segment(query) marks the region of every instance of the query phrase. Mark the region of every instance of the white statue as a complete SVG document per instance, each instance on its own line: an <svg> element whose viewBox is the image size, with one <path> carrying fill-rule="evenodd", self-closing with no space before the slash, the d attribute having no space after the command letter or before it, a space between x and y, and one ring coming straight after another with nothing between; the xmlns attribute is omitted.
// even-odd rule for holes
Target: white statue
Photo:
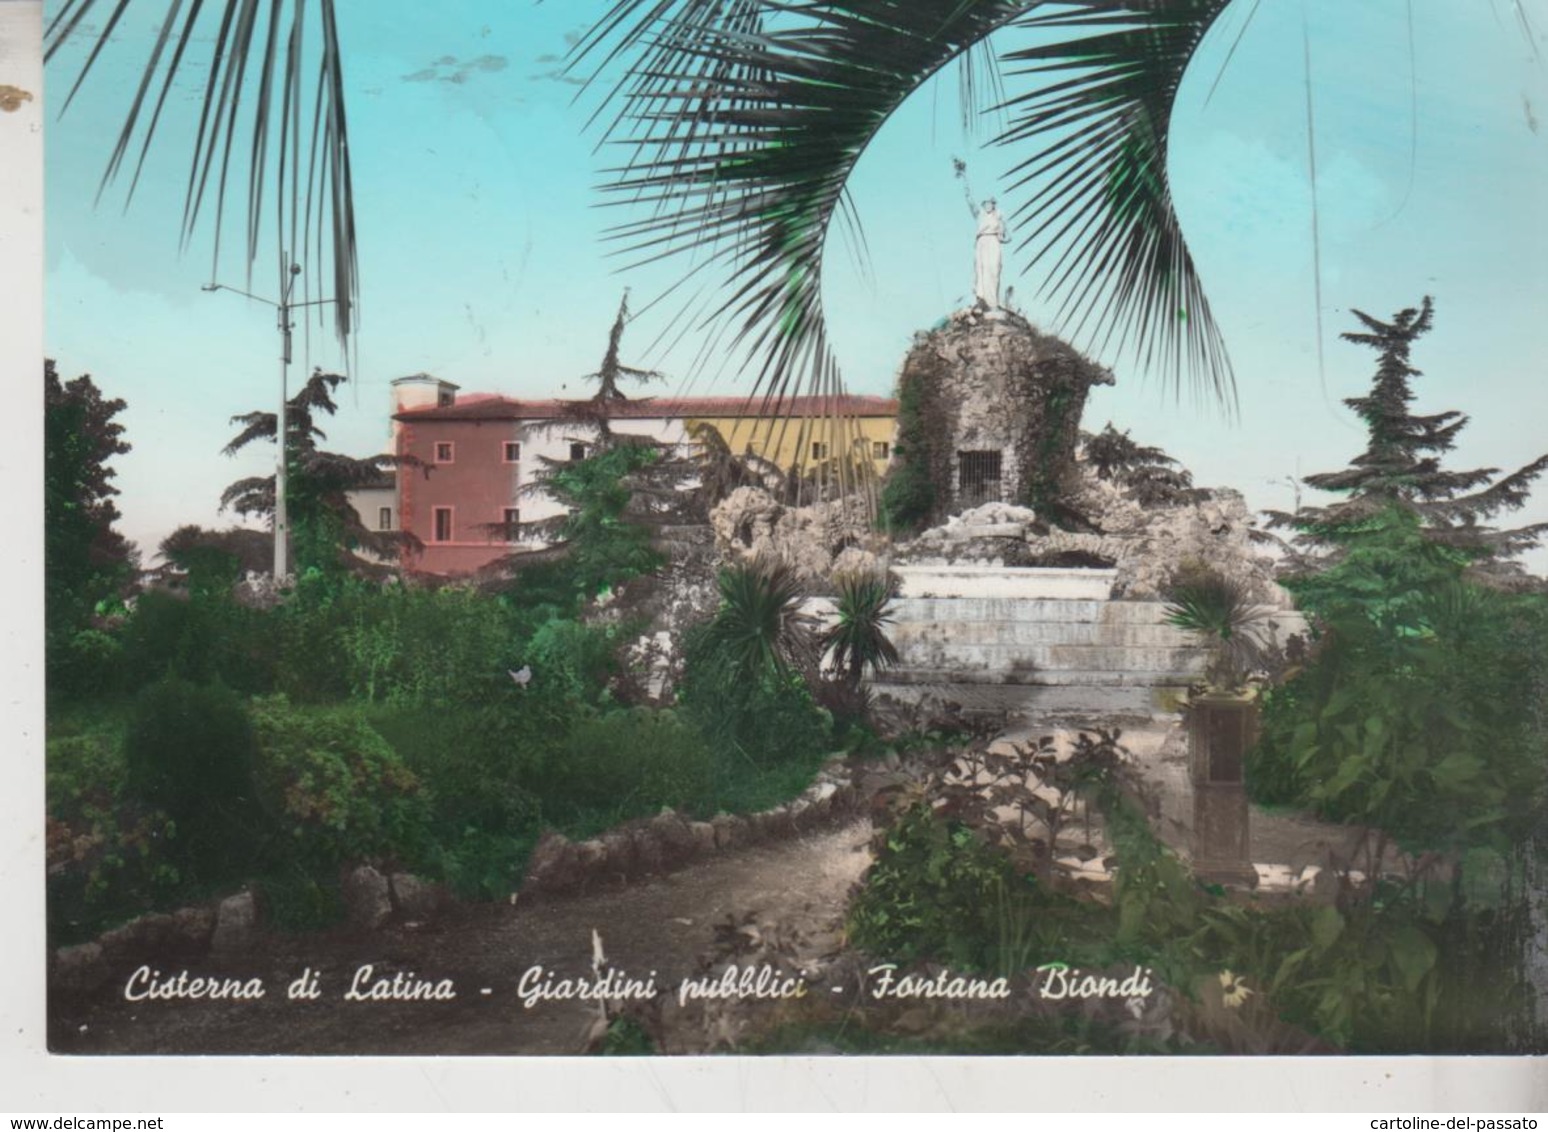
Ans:
<svg viewBox="0 0 1548 1132"><path fill-rule="evenodd" d="M1000 285L1002 266L1002 246L1010 240L995 198L987 198L981 206L975 203L967 182L965 163L954 159L955 172L963 181L969 207L978 222L975 249L974 293L977 305L991 311L1000 310Z"/></svg>

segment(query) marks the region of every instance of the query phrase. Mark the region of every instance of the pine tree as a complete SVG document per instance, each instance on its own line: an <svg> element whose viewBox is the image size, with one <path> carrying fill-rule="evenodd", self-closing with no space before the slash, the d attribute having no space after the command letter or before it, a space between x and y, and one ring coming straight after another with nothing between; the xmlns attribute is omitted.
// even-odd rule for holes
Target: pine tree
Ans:
<svg viewBox="0 0 1548 1132"><path fill-rule="evenodd" d="M302 572L312 567L326 572L341 569L370 572L370 564L352 552L362 549L378 557L389 557L406 542L415 542L409 533L371 531L362 523L348 499L348 492L381 482L398 464L413 461L390 455L355 458L319 449L318 442L327 436L316 424L317 414L333 415L337 408L331 392L345 380L344 376L317 370L287 403L287 513L293 538L291 548L294 566ZM220 507L234 509L240 515L273 518L275 507L275 479L274 475L241 479L224 489ZM256 440L274 441L278 431L276 413L258 411L232 417L243 429L223 450L231 456Z"/></svg>
<svg viewBox="0 0 1548 1132"><path fill-rule="evenodd" d="M1469 418L1456 410L1426 416L1412 413L1411 379L1422 373L1410 364L1412 344L1432 327L1434 302L1427 296L1420 307L1403 309L1388 323L1353 310L1368 332L1345 332L1343 339L1376 349L1380 361L1368 395L1344 400L1367 424L1367 449L1342 471L1306 476L1304 483L1321 490L1344 493L1345 498L1325 507L1305 507L1293 515L1271 512L1271 525L1296 529L1303 547L1346 547L1364 531L1382 525L1378 518L1393 509L1413 515L1427 541L1456 549L1473 560L1512 556L1536 545L1548 532L1548 523L1501 531L1481 524L1501 512L1520 508L1528 498L1533 483L1548 467L1548 454L1502 479L1497 467L1453 472L1442 467L1442 456L1453 448Z"/></svg>

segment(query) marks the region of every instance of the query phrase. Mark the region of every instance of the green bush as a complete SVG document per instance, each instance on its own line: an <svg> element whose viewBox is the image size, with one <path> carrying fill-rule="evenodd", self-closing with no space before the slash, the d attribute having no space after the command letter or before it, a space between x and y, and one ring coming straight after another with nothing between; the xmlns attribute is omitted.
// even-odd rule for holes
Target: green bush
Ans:
<svg viewBox="0 0 1548 1132"><path fill-rule="evenodd" d="M175 831L174 857L198 875L227 875L228 869L247 867L256 860L255 844L259 820L255 773L256 741L252 725L238 696L224 687L197 685L171 676L143 690L136 699L125 741L126 794L168 815Z"/></svg>
<svg viewBox="0 0 1548 1132"><path fill-rule="evenodd" d="M1532 830L1543 805L1548 742L1534 721L1534 685L1548 668L1538 633L1548 625L1540 598L1513 598L1453 583L1409 599L1403 621L1387 625L1343 612L1333 615L1318 654L1296 678L1267 696L1262 737L1248 764L1248 787L1262 800L1307 805L1329 819L1378 827L1410 851L1461 851L1471 847L1509 848Z"/></svg>
<svg viewBox="0 0 1548 1132"><path fill-rule="evenodd" d="M127 779L127 769L121 742L118 736L100 730L81 734L48 736L45 756L47 813L58 820L76 822L91 813L110 810L121 801Z"/></svg>
<svg viewBox="0 0 1548 1132"><path fill-rule="evenodd" d="M510 687L500 699L481 707L466 706L450 712L423 705L400 705L375 710L372 723L424 785L430 810L430 869L466 897L503 898L519 886L526 858L542 826L543 804L536 790L547 782L545 767L557 767L569 722L565 708Z"/></svg>
<svg viewBox="0 0 1548 1132"><path fill-rule="evenodd" d="M545 795L572 813L630 817L652 813L664 806L701 812L711 809L716 771L712 752L699 732L671 711L642 709L617 710L578 721L549 776Z"/></svg>
<svg viewBox="0 0 1548 1132"><path fill-rule="evenodd" d="M154 589L139 596L123 634L122 672L130 691L167 675L195 683L218 681L238 691L254 694L269 691L274 684L277 647L273 614L240 605L226 593L204 593L188 597Z"/></svg>
<svg viewBox="0 0 1548 1132"><path fill-rule="evenodd" d="M383 738L353 708L297 709L281 695L256 702L251 710L259 750L259 780L270 812L279 824L286 856L327 872L327 867L370 858L416 859L425 851L429 812L421 782Z"/></svg>
<svg viewBox="0 0 1548 1132"><path fill-rule="evenodd" d="M965 970L984 970L1000 965L1002 945L1020 938L1032 879L1020 877L1006 857L982 841L969 825L939 818L927 803L906 810L886 834L880 851L849 911L849 934L854 943L872 955L903 965L925 960L940 961Z"/></svg>
<svg viewBox="0 0 1548 1132"><path fill-rule="evenodd" d="M558 618L548 621L539 628L522 654L524 664L530 665L533 673L529 693L547 698L595 704L604 699L609 679L620 670L617 653L621 645L637 638L642 628L637 623L596 625Z"/></svg>
<svg viewBox="0 0 1548 1132"><path fill-rule="evenodd" d="M46 657L46 684L49 695L74 700L113 694L119 689L123 672L122 659L123 650L121 641L112 634L95 629L78 630L64 638L49 642Z"/></svg>
<svg viewBox="0 0 1548 1132"><path fill-rule="evenodd" d="M803 761L831 748L831 718L816 703L800 673L780 666L760 674L746 675L724 644L715 641L703 627L686 634L684 675L679 688L679 701L688 717L700 728L719 758L746 769L764 769L794 761Z"/></svg>
<svg viewBox="0 0 1548 1132"><path fill-rule="evenodd" d="M287 690L292 699L338 699L352 697L370 702L447 704L485 698L515 665L521 642L508 603L459 585L435 589L409 584L382 585L353 578L320 576L303 579L292 601L285 607Z"/></svg>

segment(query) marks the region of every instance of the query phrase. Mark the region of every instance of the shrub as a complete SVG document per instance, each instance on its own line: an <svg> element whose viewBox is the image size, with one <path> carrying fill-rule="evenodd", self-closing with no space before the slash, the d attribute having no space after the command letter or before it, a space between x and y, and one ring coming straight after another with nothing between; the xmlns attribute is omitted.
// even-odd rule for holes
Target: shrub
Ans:
<svg viewBox="0 0 1548 1132"><path fill-rule="evenodd" d="M591 625L572 620L550 619L538 629L522 654L523 663L532 668L530 694L556 700L595 703L603 698L609 681L621 668L616 654L621 645L636 638L641 630L638 624Z"/></svg>
<svg viewBox="0 0 1548 1132"><path fill-rule="evenodd" d="M131 690L167 675L199 684L217 680L244 693L261 693L272 689L277 648L272 615L240 605L226 593L202 593L190 598L155 589L141 595L123 633L123 675Z"/></svg>
<svg viewBox="0 0 1548 1132"><path fill-rule="evenodd" d="M74 822L91 811L107 811L120 802L127 776L123 749L117 737L102 731L72 735L49 735L46 744L46 782L47 812L51 817Z"/></svg>
<svg viewBox="0 0 1548 1132"><path fill-rule="evenodd" d="M222 687L198 685L171 676L143 690L137 697L125 741L128 795L165 813L174 823L177 858L199 875L224 875L225 870L251 862L257 824L255 768L256 743L252 725L237 695Z"/></svg>
<svg viewBox="0 0 1548 1132"><path fill-rule="evenodd" d="M702 812L711 807L714 787L714 756L701 734L672 711L637 708L610 712L577 722L549 779L551 796L577 811L626 817L651 813L665 806Z"/></svg>
<svg viewBox="0 0 1548 1132"><path fill-rule="evenodd" d="M420 781L384 739L354 710L347 708L300 710L279 696L258 701L251 711L258 741L261 787L289 847L285 855L312 865L330 866L375 857L411 859L424 853L429 811Z"/></svg>
<svg viewBox="0 0 1548 1132"><path fill-rule="evenodd" d="M519 885L526 857L541 827L543 807L535 788L546 781L544 768L561 766L557 757L569 725L565 709L509 687L502 698L481 707L464 707L452 713L422 705L393 706L373 713L373 725L426 787L432 845L427 851L431 868L465 896L502 899Z"/></svg>
<svg viewBox="0 0 1548 1132"><path fill-rule="evenodd" d="M679 689L679 700L689 718L701 729L719 758L758 769L805 758L830 747L829 718L816 704L801 674L783 668L750 677L742 675L735 657L701 628L686 635L684 676Z"/></svg>
<svg viewBox="0 0 1548 1132"><path fill-rule="evenodd" d="M48 693L70 699L75 699L109 694L117 690L122 669L122 645L117 637L97 629L84 629L50 643L46 659Z"/></svg>
<svg viewBox="0 0 1548 1132"><path fill-rule="evenodd" d="M1318 655L1295 679L1268 695L1261 741L1249 759L1249 786L1260 799L1309 805L1328 818L1378 827L1410 851L1456 851L1475 846L1504 850L1528 834L1544 798L1544 738L1532 721L1534 679L1541 680L1548 660L1532 629L1546 620L1532 599L1512 599L1483 591L1443 590L1410 598L1401 624L1384 624L1343 611L1330 620Z"/></svg>
<svg viewBox="0 0 1548 1132"><path fill-rule="evenodd" d="M872 954L903 965L929 959L964 969L982 970L996 964L998 943L1018 933L1007 931L1006 914L1020 909L1017 896L1033 882L1018 875L1008 859L987 844L966 824L939 818L928 804L919 804L904 812L886 833L882 846L850 910L849 929L852 942Z"/></svg>
<svg viewBox="0 0 1548 1132"><path fill-rule="evenodd" d="M278 686L293 702L316 702L354 697L369 702L446 704L486 698L516 662L521 640L508 603L459 585L434 588L411 584L385 584L313 571L299 579L293 596L278 612L283 677Z"/></svg>

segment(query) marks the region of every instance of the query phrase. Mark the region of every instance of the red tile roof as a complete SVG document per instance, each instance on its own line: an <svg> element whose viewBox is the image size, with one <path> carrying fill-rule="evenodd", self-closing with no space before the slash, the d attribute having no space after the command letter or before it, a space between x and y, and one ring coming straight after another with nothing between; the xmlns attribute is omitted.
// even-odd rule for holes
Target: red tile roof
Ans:
<svg viewBox="0 0 1548 1132"><path fill-rule="evenodd" d="M893 399L871 396L841 396L801 396L766 402L760 397L701 397L632 399L614 406L612 417L620 419L672 419L718 417L822 417L830 414L857 417L894 417L899 404ZM524 400L470 393L448 406L429 406L395 413L395 419L410 421L433 420L534 420L551 419L565 415L568 403L555 400Z"/></svg>

